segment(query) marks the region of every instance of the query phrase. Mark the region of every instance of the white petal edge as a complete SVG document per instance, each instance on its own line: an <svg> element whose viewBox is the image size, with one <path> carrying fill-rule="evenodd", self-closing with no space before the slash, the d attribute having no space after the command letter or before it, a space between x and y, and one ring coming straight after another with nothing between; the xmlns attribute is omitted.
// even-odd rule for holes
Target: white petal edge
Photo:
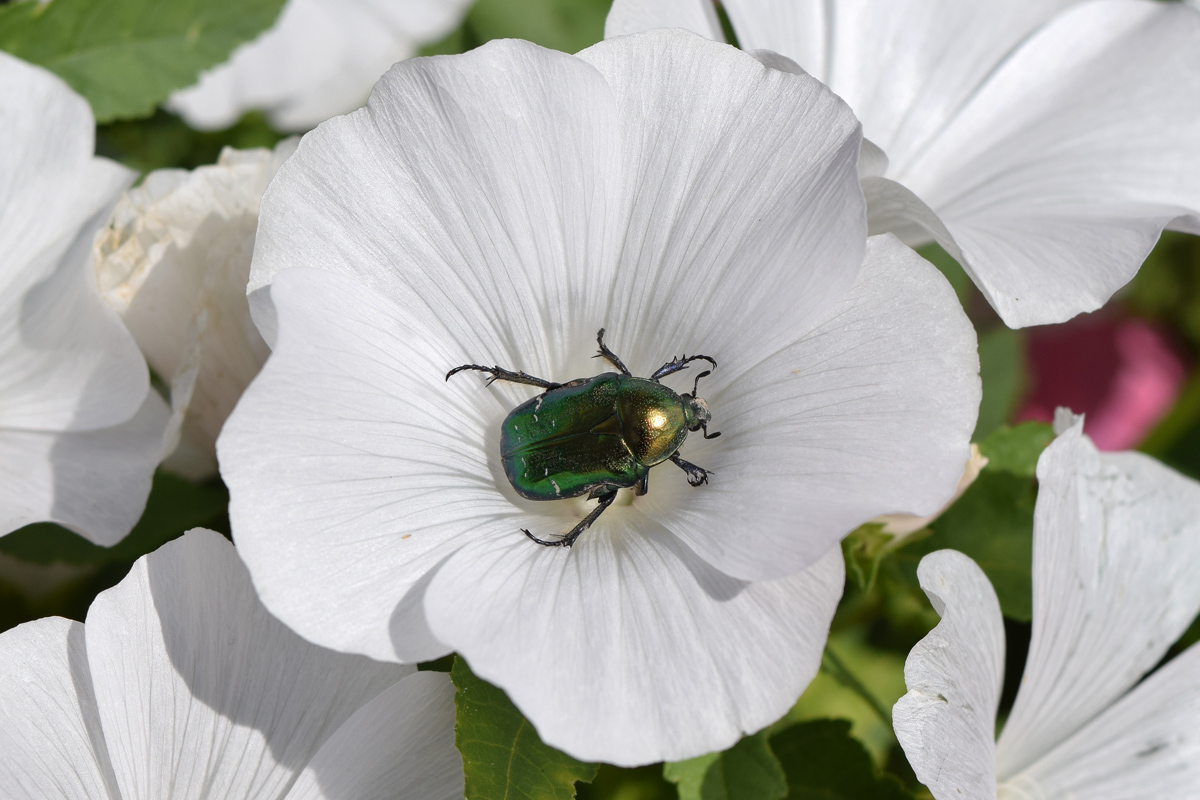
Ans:
<svg viewBox="0 0 1200 800"><path fill-rule="evenodd" d="M0 384L0 427L30 430L86 430L112 426L128 420L140 407L149 385L145 365L131 337L98 296L85 262L92 238L119 195L136 174L110 161L93 157L94 123L88 103L53 74L0 52L0 82L6 87L0 99L0 127L5 131L6 145L0 159L0 192L6 197L0 208L0 281L0 359L5 365Z"/></svg>
<svg viewBox="0 0 1200 800"><path fill-rule="evenodd" d="M928 787L936 800L996 800L994 725L1004 676L1005 640L1002 617L995 592L981 569L970 559L954 550L941 550L924 557L918 568L919 582L943 620L910 651L904 670L908 692L895 704L892 714L895 733L918 779Z"/></svg>
<svg viewBox="0 0 1200 800"><path fill-rule="evenodd" d="M1133 686L1167 652L1200 611L1200 584L1193 577L1200 573L1200 485L1139 453L1099 453L1083 432L1079 418L1043 452L1038 465L1039 492L1035 514L1033 565L1033 633L1021 688L997 746L997 768L1001 781L1018 773L1083 726Z"/></svg>
<svg viewBox="0 0 1200 800"><path fill-rule="evenodd" d="M324 744L310 762L284 800L457 800L464 796L464 771L462 757L455 746L455 689L448 675L423 671L404 678L361 707Z"/></svg>
<svg viewBox="0 0 1200 800"><path fill-rule="evenodd" d="M89 675L83 624L56 617L26 623L0 634L0 749L4 754L0 762L0 794L11 800L45 800L50 797L65 800L93 800L116 797L115 786L106 776L111 776Z"/></svg>
<svg viewBox="0 0 1200 800"><path fill-rule="evenodd" d="M606 39L645 31L657 28L684 28L714 41L723 42L724 37L715 8L710 0L614 0L606 19L604 35Z"/></svg>
<svg viewBox="0 0 1200 800"><path fill-rule="evenodd" d="M56 433L0 430L0 536L33 522L48 521L59 523L99 545L111 547L126 536L140 517L151 488L153 472L163 456L163 435L170 415L166 405L156 392L148 390L140 410L127 423L94 431Z"/></svg>
<svg viewBox="0 0 1200 800"><path fill-rule="evenodd" d="M898 166L894 151L891 177L907 186L937 213L964 256L962 263L1010 327L1057 322L1099 307L1133 276L1165 227L1200 230L1200 159L1194 146L1200 135L1200 16L1184 6L1134 0L1097 0L1075 4L1035 34L1005 61L918 159Z"/></svg>
<svg viewBox="0 0 1200 800"><path fill-rule="evenodd" d="M710 567L633 506L612 508L606 536L583 537L569 550L537 547L510 530L475 539L442 565L430 583L424 603L431 630L465 657L477 675L503 688L547 743L580 759L631 766L663 760L679 760L727 748L744 734L759 730L783 715L817 673L832 616L843 589L844 571L840 547L829 551L807 571L777 581L749 583L730 578Z"/></svg>
<svg viewBox="0 0 1200 800"><path fill-rule="evenodd" d="M933 514L953 495L967 462L981 394L975 333L946 279L935 268L889 235L869 239L866 259L855 286L827 318L795 342L757 365L725 364L731 371L704 390L720 440L690 437L681 450L683 457L716 473L705 487L691 488L675 471L650 476L654 489L636 503L722 572L751 581L786 576L812 563L850 531L867 520L886 513Z"/></svg>
<svg viewBox="0 0 1200 800"><path fill-rule="evenodd" d="M99 595L91 606L85 628L88 655L98 708L117 783L123 797L282 796L318 749L363 704L413 670L328 651L301 639L268 614L256 597L249 577L229 542L214 532L197 528L138 561L121 584Z"/></svg>

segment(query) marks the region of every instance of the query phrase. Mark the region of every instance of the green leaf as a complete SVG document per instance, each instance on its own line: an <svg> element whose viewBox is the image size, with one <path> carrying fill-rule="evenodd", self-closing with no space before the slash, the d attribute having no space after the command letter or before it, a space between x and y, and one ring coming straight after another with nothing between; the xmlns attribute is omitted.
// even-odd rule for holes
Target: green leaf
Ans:
<svg viewBox="0 0 1200 800"><path fill-rule="evenodd" d="M946 252L940 245L931 244L919 248L917 252L941 271L951 285L962 304L966 307L970 300L973 290L973 283L971 279L955 259Z"/></svg>
<svg viewBox="0 0 1200 800"><path fill-rule="evenodd" d="M42 564L58 561L77 564L103 564L134 561L194 527L210 525L221 522L228 502L228 493L222 485L197 485L160 470L155 475L145 511L129 535L111 548L101 547L62 527L49 523L32 524L0 538L0 551L25 561Z"/></svg>
<svg viewBox="0 0 1200 800"><path fill-rule="evenodd" d="M933 535L897 551L896 558L910 561L907 571L911 581L916 582L916 564L922 556L940 549L955 549L972 558L983 570L995 588L1004 615L1018 621L1029 621L1031 617L1031 560L1033 520L1036 492L1033 480L1012 473L985 468L979 477L957 502L932 524Z"/></svg>
<svg viewBox="0 0 1200 800"><path fill-rule="evenodd" d="M1025 361L1024 333L1001 326L981 334L979 338L980 369L983 393L974 439L978 441L1009 420L1015 412L1024 391Z"/></svg>
<svg viewBox="0 0 1200 800"><path fill-rule="evenodd" d="M53 0L49 3L21 2L0 6L0 49L55 72L89 101L99 122L149 115L172 91L192 85L201 71L225 61L236 46L253 39L273 24L285 0Z"/></svg>
<svg viewBox="0 0 1200 800"><path fill-rule="evenodd" d="M663 770L664 778L677 785L680 800L780 800L787 796L788 788L784 771L768 744L765 731L745 737L727 751L709 754L685 761L665 764Z"/></svg>
<svg viewBox="0 0 1200 800"><path fill-rule="evenodd" d="M896 778L878 771L864 747L850 735L851 722L845 720L816 720L791 726L771 738L770 745L785 770L789 790L787 800L908 800L912 796Z"/></svg>
<svg viewBox="0 0 1200 800"><path fill-rule="evenodd" d="M1035 476L1037 462L1042 452L1054 438L1054 433L1051 425L1039 422L1027 422L1012 426L1000 426L979 444L980 452L989 460L985 470L993 472L1005 472L1022 477L1031 478Z"/></svg>
<svg viewBox="0 0 1200 800"><path fill-rule="evenodd" d="M479 43L498 38L519 38L528 40L549 48L574 53L603 40L604 23L612 0L479 0L468 13L468 25Z"/></svg>
<svg viewBox="0 0 1200 800"><path fill-rule="evenodd" d="M473 674L462 657L456 659L450 674L456 688L456 744L463 758L467 800L568 800L574 797L576 781L591 782L598 766L581 762L544 744L533 727L500 689L489 684Z"/></svg>
<svg viewBox="0 0 1200 800"><path fill-rule="evenodd" d="M202 132L193 130L181 119L160 108L151 116L144 119L120 121L97 126L96 154L118 161L135 170L143 173L162 168L179 168L190 169L215 163L225 145L239 149L274 147L282 137L272 129L260 113L251 111L234 125L224 131Z"/></svg>

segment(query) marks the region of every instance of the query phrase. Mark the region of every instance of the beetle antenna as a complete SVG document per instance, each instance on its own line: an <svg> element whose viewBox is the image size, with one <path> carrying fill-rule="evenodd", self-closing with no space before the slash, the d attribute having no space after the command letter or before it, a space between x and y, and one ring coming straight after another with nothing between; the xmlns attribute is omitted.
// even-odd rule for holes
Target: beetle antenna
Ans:
<svg viewBox="0 0 1200 800"><path fill-rule="evenodd" d="M717 432L710 434L707 430L707 424L702 422L700 426L703 432L703 438L708 439L714 439L720 436L722 432Z"/></svg>
<svg viewBox="0 0 1200 800"><path fill-rule="evenodd" d="M695 397L697 396L698 387L698 383L700 379L705 377L711 374L711 370L706 370L696 375L695 380L692 396Z"/></svg>

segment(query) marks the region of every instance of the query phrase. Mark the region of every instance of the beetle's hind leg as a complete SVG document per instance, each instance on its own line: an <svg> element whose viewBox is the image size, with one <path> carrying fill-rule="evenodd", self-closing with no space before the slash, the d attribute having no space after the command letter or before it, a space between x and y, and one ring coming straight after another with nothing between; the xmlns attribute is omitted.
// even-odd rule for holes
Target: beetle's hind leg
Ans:
<svg viewBox="0 0 1200 800"><path fill-rule="evenodd" d="M559 388L561 384L548 381L527 374L522 371L515 372L501 368L497 366L489 367L471 364L467 364L452 369L446 375L446 380L457 373L469 370L485 372L491 376L487 382L487 386L498 380L535 386L547 390Z"/></svg>
<svg viewBox="0 0 1200 800"><path fill-rule="evenodd" d="M658 381L662 378L686 368L691 362L699 360L707 361L713 368L717 367L717 362L711 357L704 355L694 355L675 358L663 365L650 376L649 380Z"/></svg>
<svg viewBox="0 0 1200 800"><path fill-rule="evenodd" d="M599 348L599 353L593 358L603 358L618 368L623 375L631 377L631 373L621 359L604 344L603 337L606 329L602 328L598 331L597 340Z"/></svg>
<svg viewBox="0 0 1200 800"><path fill-rule="evenodd" d="M540 545L550 547L571 547L578 537L593 524L598 517L613 503L617 496L617 490L614 488L599 496L599 503L590 513L566 534L562 538L551 541L543 540L536 537L527 529L522 529L523 533L534 542Z"/></svg>
<svg viewBox="0 0 1200 800"><path fill-rule="evenodd" d="M674 453L669 459L686 472L688 482L691 486L695 487L708 483L708 475L716 473L708 471L681 458L678 453Z"/></svg>

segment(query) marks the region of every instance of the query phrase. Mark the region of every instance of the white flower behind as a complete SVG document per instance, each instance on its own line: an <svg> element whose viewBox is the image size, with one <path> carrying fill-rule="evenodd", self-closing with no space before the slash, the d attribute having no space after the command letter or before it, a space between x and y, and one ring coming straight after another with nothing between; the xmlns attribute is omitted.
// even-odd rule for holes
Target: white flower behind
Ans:
<svg viewBox="0 0 1200 800"><path fill-rule="evenodd" d="M772 50L792 59L843 97L863 122L865 136L887 155L863 161L872 233L892 231L912 246L936 241L961 263L1010 327L1060 322L1098 307L1133 277L1165 226L1200 234L1200 14L1183 4L1130 0L775 0L729 0L723 3L742 48ZM607 23L606 36L638 31L654 25L681 26L721 41L709 0L616 0Z"/></svg>
<svg viewBox="0 0 1200 800"><path fill-rule="evenodd" d="M87 264L92 237L134 174L115 163L94 156L94 120L87 102L51 73L0 53L0 332L0 536L37 520L59 522L99 544L111 545L123 538L140 516L160 454L160 441L167 414L161 399L149 389L147 368L135 342L99 295Z"/></svg>
<svg viewBox="0 0 1200 800"><path fill-rule="evenodd" d="M1034 527L1032 639L1019 692L998 741L993 740L1005 660L1003 623L995 593L981 570L967 557L948 549L924 557L919 568L920 581L943 621L912 650L904 669L908 691L892 712L896 733L916 773L938 800L1184 799L1200 797L1200 646L1194 645L1143 680L1200 611L1200 485L1137 453L1099 453L1082 431L1082 419L1061 411L1055 425L1060 434L1038 461L1039 492Z"/></svg>
<svg viewBox="0 0 1200 800"><path fill-rule="evenodd" d="M95 598L85 624L58 618L39 619L0 634L0 794L11 800L98 800L203 800L218 797L234 800L385 797L412 800L450 800L463 795L462 761L454 746L454 688L447 676L325 650L302 640L266 612L232 546L215 532L197 529L138 561L123 582Z"/></svg>
<svg viewBox="0 0 1200 800"><path fill-rule="evenodd" d="M263 197L250 304L274 352L228 422L217 445L236 538L268 608L307 638L335 648L408 663L458 651L478 674L504 688L548 743L584 759L633 764L688 757L723 748L783 715L815 673L844 578L837 541L864 520L883 512L932 513L952 494L967 456L979 398L974 332L941 274L889 236L868 241L856 172L860 130L846 106L815 80L766 67L746 54L683 32L658 32L598 45L574 57L517 41L495 42L465 55L403 62L382 79L365 110L328 122L306 137ZM497 442L500 423L532 390L445 372L463 363L498 364L560 382L609 370L592 358L601 326L611 347L642 377L678 354L708 353L721 365L699 384L721 438L688 437L681 455L715 474L695 489L672 463L653 469L646 496L615 503L570 549L539 547L521 529L552 539L587 513L583 500L533 502L519 498L503 474Z"/></svg>
<svg viewBox="0 0 1200 800"><path fill-rule="evenodd" d="M273 151L262 149L242 151L225 148L216 164L190 171L174 169L154 171L118 202L108 226L96 239L93 258L98 283L106 300L119 313L155 372L170 384L173 419L167 434L165 467L191 478L204 478L216 472L215 441L224 422L243 391L266 360L268 350L251 320L246 294L261 195L282 162L295 150L295 140L284 140Z"/></svg>
<svg viewBox="0 0 1200 800"><path fill-rule="evenodd" d="M374 83L393 63L414 56L421 45L441 39L458 24L470 0L288 0L274 26L255 40L236 49L229 61L202 74L197 85L172 94L167 106L182 115L189 124L204 131L230 127L248 110L262 110L273 126L282 131L304 131L333 116L351 111L364 103Z"/></svg>

